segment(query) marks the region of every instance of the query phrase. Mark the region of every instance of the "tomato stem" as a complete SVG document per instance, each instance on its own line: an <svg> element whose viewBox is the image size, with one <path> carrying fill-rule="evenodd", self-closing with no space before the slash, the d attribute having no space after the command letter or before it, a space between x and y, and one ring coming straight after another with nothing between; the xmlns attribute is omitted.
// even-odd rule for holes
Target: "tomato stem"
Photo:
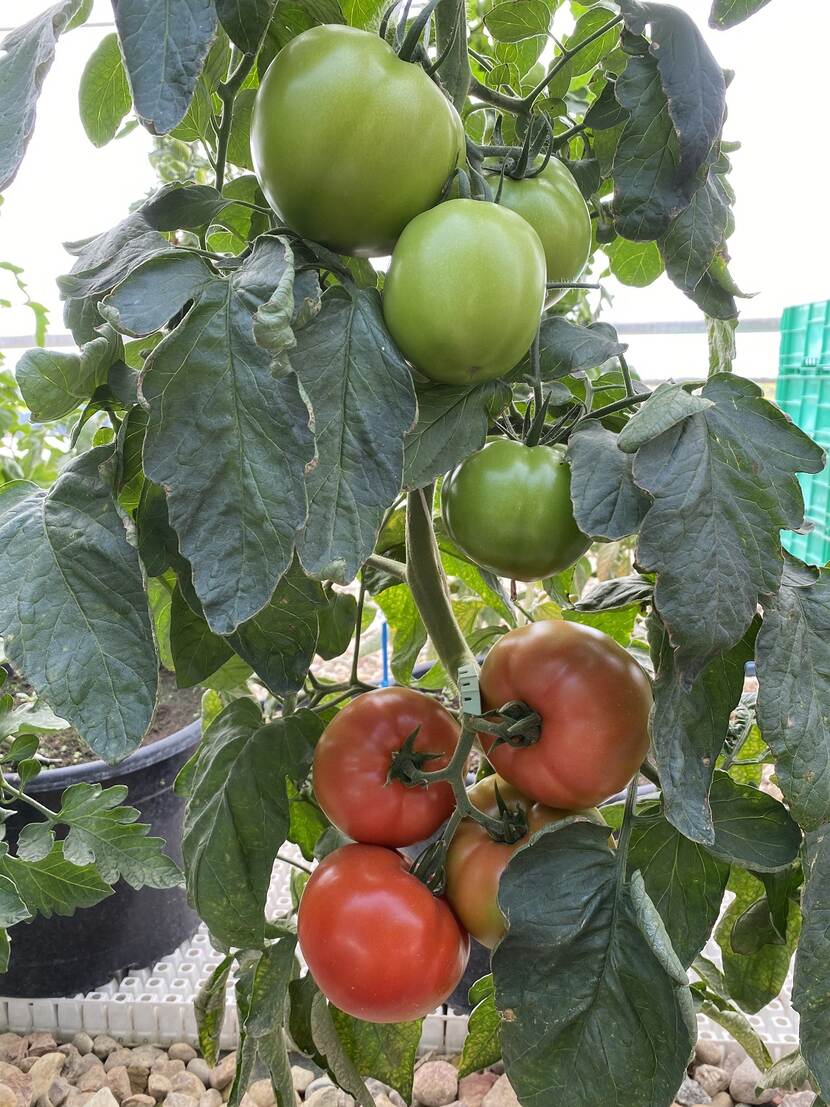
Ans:
<svg viewBox="0 0 830 1107"><path fill-rule="evenodd" d="M405 583L407 579L407 568L405 563L380 555L372 555L367 560L365 564L378 570L394 577Z"/></svg>
<svg viewBox="0 0 830 1107"><path fill-rule="evenodd" d="M528 112L537 98L548 86L553 79L568 63L576 54L603 35L613 27L623 22L623 15L617 15L572 47L565 49L542 80L520 101L521 109L524 113Z"/></svg>
<svg viewBox="0 0 830 1107"><path fill-rule="evenodd" d="M638 794L638 787L639 773L636 773L629 784L626 795L624 812L618 844L618 852L617 859L621 873L621 878L624 882L626 876L627 856L630 839L634 824Z"/></svg>
<svg viewBox="0 0 830 1107"><path fill-rule="evenodd" d="M227 80L219 84L217 92L222 103L222 110L217 135L217 148L215 170L215 187L220 193L224 183L228 146L235 98L238 91L254 64L256 54L244 54L239 59L239 51L234 47L231 57L230 74Z"/></svg>
<svg viewBox="0 0 830 1107"><path fill-rule="evenodd" d="M52 823L58 822L58 814L46 807L38 801L21 790L10 784L0 772L0 789L15 798L26 803Z"/></svg>
<svg viewBox="0 0 830 1107"><path fill-rule="evenodd" d="M357 603L355 621L354 643L351 667L350 678L352 685L358 684L358 668L359 662L363 612L365 600L366 590L364 581L361 578Z"/></svg>

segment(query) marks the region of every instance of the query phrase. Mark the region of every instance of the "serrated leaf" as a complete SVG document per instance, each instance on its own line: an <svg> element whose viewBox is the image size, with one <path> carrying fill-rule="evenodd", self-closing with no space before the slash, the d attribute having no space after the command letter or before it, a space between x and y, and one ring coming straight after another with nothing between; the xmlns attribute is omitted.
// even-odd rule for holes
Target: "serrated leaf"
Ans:
<svg viewBox="0 0 830 1107"><path fill-rule="evenodd" d="M770 0L713 0L709 18L709 25L718 29L728 29L740 23L765 6Z"/></svg>
<svg viewBox="0 0 830 1107"><path fill-rule="evenodd" d="M571 469L571 493L576 521L581 531L594 538L619 539L638 531L649 508L648 500L634 483L631 458L619 448L617 435L603 427L598 420L582 420L570 437L567 456Z"/></svg>
<svg viewBox="0 0 830 1107"><path fill-rule="evenodd" d="M627 344L619 342L613 328L607 324L597 323L584 327L570 322L560 316L553 316L543 320L540 329L540 373L545 382L569 375L580 370L599 367L606 361L625 352ZM511 375L511 379L519 379L529 371L529 361L525 358Z"/></svg>
<svg viewBox="0 0 830 1107"><path fill-rule="evenodd" d="M131 88L136 113L152 134L164 134L173 129L184 117L215 34L216 12L212 0L113 0L113 10Z"/></svg>
<svg viewBox="0 0 830 1107"><path fill-rule="evenodd" d="M79 114L86 134L95 147L104 146L116 136L122 121L133 104L117 36L114 32L103 37L89 58L82 74L79 89Z"/></svg>
<svg viewBox="0 0 830 1107"><path fill-rule="evenodd" d="M289 1105L295 1103L288 1049L288 1042L284 1024L289 984L296 968L295 953L296 937L285 935L262 952L255 960L241 968L236 984L237 1007L240 1025L240 1038L235 1074L229 1098L230 1107L238 1106L257 1069L263 1067L270 1077L274 1092L281 1104Z"/></svg>
<svg viewBox="0 0 830 1107"><path fill-rule="evenodd" d="M830 1058L827 1051L827 1038L830 1027L830 917L827 888L830 877L830 837L825 826L808 835L805 865L805 884L802 901L803 924L796 957L792 998L793 1005L800 1015L800 1035L801 1049L824 1097L830 1093Z"/></svg>
<svg viewBox="0 0 830 1107"><path fill-rule="evenodd" d="M713 401L689 392L682 385L667 381L659 384L652 394L634 413L618 437L618 448L627 453L634 453L647 442L665 432L692 415L704 411L713 406Z"/></svg>
<svg viewBox="0 0 830 1107"><path fill-rule="evenodd" d="M265 941L265 905L274 859L289 830L289 801L286 791L286 778L306 774L312 752L303 712L264 725L258 706L250 698L239 698L227 706L204 733L192 777L183 830L183 850L188 897L213 934L228 945L260 949Z"/></svg>
<svg viewBox="0 0 830 1107"><path fill-rule="evenodd" d="M372 551L385 513L401 490L404 436L414 424L416 413L415 395L410 370L390 340L382 316L378 294L373 290L347 291L343 285L326 291L319 314L296 334L297 345L288 356L313 410L318 457L307 478L308 518L297 549L308 574L345 583L352 579Z"/></svg>
<svg viewBox="0 0 830 1107"><path fill-rule="evenodd" d="M684 177L695 175L707 158L721 130L724 121L726 84L723 73L691 16L679 7L636 0L620 0L627 29L641 35L646 25L650 27L651 41L650 52L656 60L670 115L680 147L679 173Z"/></svg>
<svg viewBox="0 0 830 1107"><path fill-rule="evenodd" d="M441 385L417 387L418 421L405 438L404 483L407 488L420 488L446 473L461 461L484 445L491 411L501 411L509 400L509 390L503 382L493 381L470 388Z"/></svg>
<svg viewBox="0 0 830 1107"><path fill-rule="evenodd" d="M549 1107L558 1092L583 1102L646 1107L669 1102L680 1083L697 1033L685 972L671 948L659 917L637 875L623 885L620 865L608 845L608 828L578 821L536 835L530 844L515 854L501 879L499 902L509 926L492 959L504 1060L510 1081L524 1107Z"/></svg>
<svg viewBox="0 0 830 1107"><path fill-rule="evenodd" d="M608 257L612 274L624 285L636 287L645 287L654 282L663 272L664 264L656 243L652 241L633 242L620 237L602 248Z"/></svg>
<svg viewBox="0 0 830 1107"><path fill-rule="evenodd" d="M678 674L688 686L711 659L734 645L752 621L761 596L773 594L779 589L783 565L779 529L799 527L803 520L803 500L795 473L819 471L824 462L824 452L763 396L760 386L731 374L719 374L708 379L701 394L715 406L690 417L640 448L634 462L634 481L654 499L640 527L637 562L641 569L658 573L654 601L675 646Z"/></svg>
<svg viewBox="0 0 830 1107"><path fill-rule="evenodd" d="M510 2L499 3L489 9L484 16L484 22L494 39L500 42L515 42L538 35L546 35L551 21L551 5L545 0L510 0Z"/></svg>
<svg viewBox="0 0 830 1107"><path fill-rule="evenodd" d="M25 861L8 855L6 844L0 844L0 875L12 881L31 916L38 913L48 919L53 915L72 916L77 908L92 907L114 892L101 876L93 864L78 866L65 859L63 842L56 842L47 856L37 861Z"/></svg>
<svg viewBox="0 0 830 1107"><path fill-rule="evenodd" d="M757 716L763 738L775 755L777 779L794 816L805 829L816 830L830 819L830 721L826 707L830 698L830 571L807 568L788 556L779 593L765 603L763 624L759 633L756 654L759 685Z"/></svg>
<svg viewBox="0 0 830 1107"><path fill-rule="evenodd" d="M501 1044L499 1035L500 1017L495 1005L495 995L492 974L488 975L475 983L470 991L470 1001L475 1003L468 1022L468 1032L465 1039L459 1064L459 1076L462 1077L488 1067L501 1059Z"/></svg>
<svg viewBox="0 0 830 1107"><path fill-rule="evenodd" d="M218 1059L220 1037L225 1015L228 980L234 959L232 955L226 955L202 984L194 1001L194 1012L196 1020L199 1047L203 1056L209 1065L214 1066Z"/></svg>
<svg viewBox="0 0 830 1107"><path fill-rule="evenodd" d="M64 844L65 858L78 866L94 863L104 879L113 884L119 877L134 887L171 888L182 885L181 874L173 860L161 852L165 844L164 839L146 836L150 825L137 822L140 813L137 809L122 805L127 796L127 786L117 785L103 789L99 783L80 782L69 787L63 793L57 820L70 828Z"/></svg>
<svg viewBox="0 0 830 1107"><path fill-rule="evenodd" d="M0 194L4 191L15 177L34 130L37 101L45 78L52 64L58 38L81 7L81 0L65 0L48 8L33 19L9 32L0 43L0 86L3 90L3 100L0 109Z"/></svg>
<svg viewBox="0 0 830 1107"><path fill-rule="evenodd" d="M260 238L248 260L227 279L211 276L206 268L200 288L189 259L163 258L121 284L107 300L109 315L133 330L155 331L163 304L152 300L143 306L139 294L148 283L169 280L168 303L171 312L192 294L196 297L184 318L149 355L141 384L143 400L149 411L144 448L145 474L166 490L170 522L178 535L180 549L193 568L193 583L213 631L228 635L265 606L292 559L295 536L305 517L304 467L314 454L307 409L293 373L271 374L269 353L254 341L252 312L268 299L292 262L280 239ZM194 391L203 401L194 407ZM175 283L183 265L181 284ZM174 286L178 298L170 302Z"/></svg>
<svg viewBox="0 0 830 1107"><path fill-rule="evenodd" d="M649 642L656 675L653 687L654 703L650 720L652 743L662 790L666 817L686 837L710 846L715 842L715 830L708 798L715 765L728 731L730 715L743 690L745 663L752 659L755 630L754 624L748 635L729 651L709 662L690 690L686 689L678 677L675 654L664 626L657 615L652 614L648 623Z"/></svg>
<svg viewBox="0 0 830 1107"><path fill-rule="evenodd" d="M138 556L129 542L112 496L98 468L111 457L111 449L103 446L71 461L48 492L24 482L13 482L0 491L0 621L7 657L56 713L70 723L99 756L114 763L138 746L149 726L157 698L158 666Z"/></svg>
<svg viewBox="0 0 830 1107"><path fill-rule="evenodd" d="M355 1018L341 1011L333 1005L329 1005L329 1013L342 1046L358 1073L362 1075L369 1075L393 1088L408 1102L412 1097L413 1070L421 1037L423 1020L419 1018L408 1022L377 1024Z"/></svg>

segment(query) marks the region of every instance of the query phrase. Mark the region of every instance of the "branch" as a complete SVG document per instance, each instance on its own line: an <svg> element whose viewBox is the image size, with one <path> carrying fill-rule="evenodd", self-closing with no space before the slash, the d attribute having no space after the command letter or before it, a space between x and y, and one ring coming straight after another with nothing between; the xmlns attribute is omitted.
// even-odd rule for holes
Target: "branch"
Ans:
<svg viewBox="0 0 830 1107"><path fill-rule="evenodd" d="M395 577L405 583L407 580L407 568L404 563L381 555L373 555L366 560L365 564L371 567Z"/></svg>
<svg viewBox="0 0 830 1107"><path fill-rule="evenodd" d="M253 66L255 59L255 54L245 54L240 59L226 81L218 85L218 94L222 103L222 111L217 134L217 148L215 168L215 187L220 193L224 183L228 145L233 114L234 100L239 89ZM234 48L231 65L239 51Z"/></svg>

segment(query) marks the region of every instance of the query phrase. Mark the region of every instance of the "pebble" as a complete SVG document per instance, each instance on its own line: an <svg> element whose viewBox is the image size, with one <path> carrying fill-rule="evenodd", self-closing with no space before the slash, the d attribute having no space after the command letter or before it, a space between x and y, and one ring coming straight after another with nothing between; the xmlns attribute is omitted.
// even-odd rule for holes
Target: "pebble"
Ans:
<svg viewBox="0 0 830 1107"><path fill-rule="evenodd" d="M31 1078L29 1074L24 1074L18 1067L0 1061L0 1082L10 1087L23 1107L28 1107L31 1090Z"/></svg>
<svg viewBox="0 0 830 1107"><path fill-rule="evenodd" d="M482 1107L520 1107L518 1099L506 1074L501 1074L482 1101Z"/></svg>
<svg viewBox="0 0 830 1107"><path fill-rule="evenodd" d="M23 1073L27 1073L31 1070L38 1058L34 1056L30 1056L22 1059L17 1066Z"/></svg>
<svg viewBox="0 0 830 1107"><path fill-rule="evenodd" d="M16 1064L26 1055L27 1039L15 1033L7 1032L0 1035L0 1061L11 1064Z"/></svg>
<svg viewBox="0 0 830 1107"><path fill-rule="evenodd" d="M687 1077L685 1077L678 1091L675 1095L675 1102L683 1107L697 1107L697 1105L705 1105L711 1103L711 1097L697 1081Z"/></svg>
<svg viewBox="0 0 830 1107"><path fill-rule="evenodd" d="M131 1050L119 1047L115 1050L110 1052L102 1062L105 1070L107 1072L116 1067L125 1067L132 1063L133 1055Z"/></svg>
<svg viewBox="0 0 830 1107"><path fill-rule="evenodd" d="M169 1060L165 1051L157 1047L144 1045L135 1048L129 1051L130 1052L133 1063L143 1065L151 1069L156 1062L160 1060Z"/></svg>
<svg viewBox="0 0 830 1107"><path fill-rule="evenodd" d="M186 1071L176 1074L171 1081L171 1087L173 1092L180 1092L189 1096L197 1101L206 1090L206 1087L200 1079L192 1073Z"/></svg>
<svg viewBox="0 0 830 1107"><path fill-rule="evenodd" d="M291 1068L291 1074L293 1086L296 1092L300 1094L304 1094L316 1077L312 1071L301 1066L293 1065Z"/></svg>
<svg viewBox="0 0 830 1107"><path fill-rule="evenodd" d="M109 1035L104 1034L100 1034L93 1039L92 1050L98 1058L103 1061L113 1052L121 1048L116 1040Z"/></svg>
<svg viewBox="0 0 830 1107"><path fill-rule="evenodd" d="M256 1107L272 1107L276 1102L276 1097L274 1093L273 1087L270 1079L260 1079L251 1084L247 1090L247 1095Z"/></svg>
<svg viewBox="0 0 830 1107"><path fill-rule="evenodd" d="M776 1091L772 1089L766 1090L756 1095L755 1089L758 1082L761 1078L761 1072L751 1058L747 1058L739 1064L732 1074L729 1089L730 1096L737 1102L753 1105L768 1103L777 1098Z"/></svg>
<svg viewBox="0 0 830 1107"><path fill-rule="evenodd" d="M111 1090L107 1087L101 1087L87 1102L87 1107L118 1107L117 1102Z"/></svg>
<svg viewBox="0 0 830 1107"><path fill-rule="evenodd" d="M319 1088L304 1100L304 1107L354 1107L355 1102L352 1096L331 1084Z"/></svg>
<svg viewBox="0 0 830 1107"><path fill-rule="evenodd" d="M147 1087L150 1071L150 1066L136 1062L134 1058L130 1058L126 1065L126 1069L131 1086L132 1094L146 1094Z"/></svg>
<svg viewBox="0 0 830 1107"><path fill-rule="evenodd" d="M791 1092L785 1095L781 1101L780 1107L811 1107L817 1097L813 1091L801 1091L799 1092Z"/></svg>
<svg viewBox="0 0 830 1107"><path fill-rule="evenodd" d="M47 1094L50 1104L54 1107L62 1107L73 1088L66 1078L62 1076L58 1076L51 1084Z"/></svg>
<svg viewBox="0 0 830 1107"><path fill-rule="evenodd" d="M82 1031L74 1035L71 1042L82 1056L91 1052L93 1048L93 1040L90 1035Z"/></svg>
<svg viewBox="0 0 830 1107"><path fill-rule="evenodd" d="M726 1045L725 1054L723 1060L719 1066L723 1069L731 1076L739 1065L748 1057L747 1052L737 1043L731 1042Z"/></svg>
<svg viewBox="0 0 830 1107"><path fill-rule="evenodd" d="M27 1050L29 1057L37 1057L57 1051L57 1043L52 1033L48 1032L35 1032L29 1037Z"/></svg>
<svg viewBox="0 0 830 1107"><path fill-rule="evenodd" d="M215 1089L210 1088L201 1096L198 1102L198 1107L221 1107L223 1101L221 1093Z"/></svg>
<svg viewBox="0 0 830 1107"><path fill-rule="evenodd" d="M468 1107L481 1107L483 1099L499 1078L495 1073L488 1072L476 1073L461 1078L458 1085L458 1096Z"/></svg>
<svg viewBox="0 0 830 1107"><path fill-rule="evenodd" d="M10 1086L4 1083L0 1083L0 1107L17 1107L17 1094Z"/></svg>
<svg viewBox="0 0 830 1107"><path fill-rule="evenodd" d="M695 1069L694 1079L710 1097L727 1090L730 1084L730 1074L722 1068L708 1064L702 1064Z"/></svg>
<svg viewBox="0 0 830 1107"><path fill-rule="evenodd" d="M184 1062L179 1060L170 1060L165 1056L156 1059L151 1066L151 1072L155 1072L171 1080L177 1073L186 1071Z"/></svg>
<svg viewBox="0 0 830 1107"><path fill-rule="evenodd" d="M222 1090L232 1084L236 1070L236 1053L232 1052L223 1057L210 1073L210 1086L216 1089Z"/></svg>
<svg viewBox="0 0 830 1107"><path fill-rule="evenodd" d="M199 1079L206 1088L209 1086L211 1069L207 1062L202 1057L196 1057L186 1063L186 1071L191 1073Z"/></svg>
<svg viewBox="0 0 830 1107"><path fill-rule="evenodd" d="M449 1062L441 1060L424 1062L414 1073L413 1096L415 1101L425 1107L446 1107L457 1099L458 1085L458 1070Z"/></svg>
<svg viewBox="0 0 830 1107"><path fill-rule="evenodd" d="M31 1081L31 1102L36 1105L41 1099L45 1099L53 1082L63 1069L67 1058L61 1053L56 1051L37 1057L29 1073Z"/></svg>
<svg viewBox="0 0 830 1107"><path fill-rule="evenodd" d="M307 1087L305 1093L306 1100L318 1090L325 1087L333 1086L333 1082L328 1075L325 1074L315 1078Z"/></svg>
<svg viewBox="0 0 830 1107"><path fill-rule="evenodd" d="M155 1101L159 1101L169 1094L172 1089L171 1081L167 1077L155 1072L151 1072L148 1078L147 1088L147 1092Z"/></svg>
<svg viewBox="0 0 830 1107"><path fill-rule="evenodd" d="M142 1093L138 1093L127 1098L122 1105L122 1107L153 1107L155 1100L150 1096Z"/></svg>
<svg viewBox="0 0 830 1107"><path fill-rule="evenodd" d="M197 1107L198 1100L192 1096L182 1092L171 1092L166 1098L164 1102L166 1107Z"/></svg>
<svg viewBox="0 0 830 1107"><path fill-rule="evenodd" d="M712 1107L733 1107L733 1102L731 1096L726 1092L720 1092L713 1096L712 1101Z"/></svg>
<svg viewBox="0 0 830 1107"><path fill-rule="evenodd" d="M89 1069L81 1075L76 1084L76 1088L80 1091L87 1091L95 1093L106 1087L106 1074L102 1065L99 1064L97 1068L93 1067Z"/></svg>
<svg viewBox="0 0 830 1107"><path fill-rule="evenodd" d="M178 1042L171 1045L167 1051L168 1057L172 1060L181 1060L186 1064L197 1057L197 1052L189 1043L183 1042Z"/></svg>
<svg viewBox="0 0 830 1107"><path fill-rule="evenodd" d="M695 1056L698 1063L708 1065L720 1066L725 1057L725 1048L723 1043L705 1039L700 1039L697 1043L695 1049Z"/></svg>
<svg viewBox="0 0 830 1107"><path fill-rule="evenodd" d="M364 1081L367 1089L374 1099L376 1107L407 1107L407 1105L397 1091L380 1081L373 1078L368 1078ZM381 1102L382 1098L386 1100L386 1104Z"/></svg>
<svg viewBox="0 0 830 1107"><path fill-rule="evenodd" d="M70 1092L64 1107L84 1107L90 1101L94 1094L90 1092L81 1092L74 1090Z"/></svg>
<svg viewBox="0 0 830 1107"><path fill-rule="evenodd" d="M106 1085L109 1087L118 1103L122 1104L134 1094L132 1088L130 1078L127 1070L125 1066L118 1066L111 1069L106 1075Z"/></svg>

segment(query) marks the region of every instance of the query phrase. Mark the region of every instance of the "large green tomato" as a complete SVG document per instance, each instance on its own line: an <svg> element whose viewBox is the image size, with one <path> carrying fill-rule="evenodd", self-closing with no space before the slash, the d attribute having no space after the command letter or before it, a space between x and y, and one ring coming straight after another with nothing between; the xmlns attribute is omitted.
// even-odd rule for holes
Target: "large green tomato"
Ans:
<svg viewBox="0 0 830 1107"><path fill-rule="evenodd" d="M520 580L539 580L565 569L580 557L590 545L590 540L576 527L570 495L570 471L560 448L544 446L530 447L511 439L495 439L459 464L444 480L441 493L443 519L450 536L457 546L477 564L502 576Z"/></svg>
<svg viewBox="0 0 830 1107"><path fill-rule="evenodd" d="M528 350L538 327L545 296L545 257L539 237L527 221L501 205L469 199L453 199L417 216L405 229L395 247L384 287L384 314L388 328L402 353L419 370L434 381L467 386L496 378L513 368Z"/></svg>
<svg viewBox="0 0 830 1107"><path fill-rule="evenodd" d="M380 36L344 25L326 25L307 30L286 44L268 69L256 96L251 128L251 152L259 183L270 203L294 230L341 253L367 257L388 255L401 231L414 217L436 203L449 176L464 159L464 131L459 115L421 66L400 60Z"/></svg>
<svg viewBox="0 0 830 1107"><path fill-rule="evenodd" d="M506 177L502 188L501 203L526 219L537 232L543 244L547 266L547 279L551 281L570 282L578 280L584 269L590 253L592 234L590 215L585 201L571 173L560 160L553 158L538 176L516 180ZM563 295L566 290L552 291L547 302L551 303Z"/></svg>

